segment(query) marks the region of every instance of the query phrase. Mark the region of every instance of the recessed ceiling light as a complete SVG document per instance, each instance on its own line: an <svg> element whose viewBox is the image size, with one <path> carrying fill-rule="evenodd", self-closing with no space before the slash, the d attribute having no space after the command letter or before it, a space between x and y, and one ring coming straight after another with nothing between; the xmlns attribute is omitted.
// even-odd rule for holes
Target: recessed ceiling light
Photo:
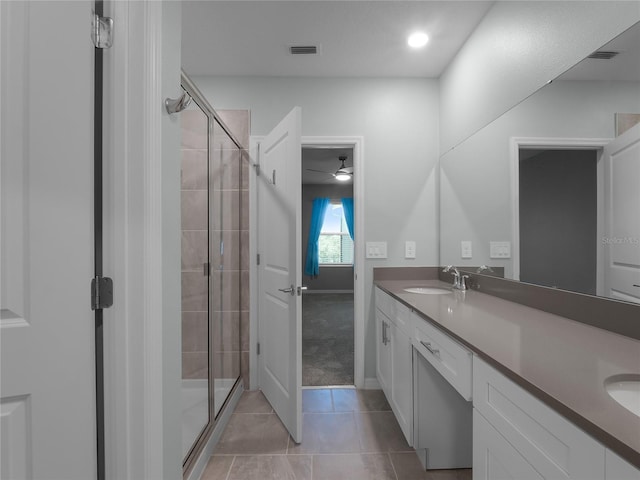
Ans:
<svg viewBox="0 0 640 480"><path fill-rule="evenodd" d="M408 37L408 45L414 48L419 48L425 46L428 42L429 38L426 33L420 32L415 32Z"/></svg>

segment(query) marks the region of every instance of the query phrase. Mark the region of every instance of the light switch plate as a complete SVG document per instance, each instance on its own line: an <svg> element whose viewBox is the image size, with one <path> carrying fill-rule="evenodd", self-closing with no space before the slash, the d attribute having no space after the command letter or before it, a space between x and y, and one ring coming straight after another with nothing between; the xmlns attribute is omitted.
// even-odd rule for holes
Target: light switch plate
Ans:
<svg viewBox="0 0 640 480"><path fill-rule="evenodd" d="M414 241L406 241L405 244L405 258L408 259L415 259L416 257L416 242Z"/></svg>
<svg viewBox="0 0 640 480"><path fill-rule="evenodd" d="M466 259L471 259L472 257L472 242L470 241L461 241L461 258Z"/></svg>
<svg viewBox="0 0 640 480"><path fill-rule="evenodd" d="M508 241L490 241L490 258L499 258L504 259L511 258L511 243Z"/></svg>
<svg viewBox="0 0 640 480"><path fill-rule="evenodd" d="M387 258L387 242L381 241L383 242L377 241L379 242L366 242L366 258L377 259L383 259Z"/></svg>

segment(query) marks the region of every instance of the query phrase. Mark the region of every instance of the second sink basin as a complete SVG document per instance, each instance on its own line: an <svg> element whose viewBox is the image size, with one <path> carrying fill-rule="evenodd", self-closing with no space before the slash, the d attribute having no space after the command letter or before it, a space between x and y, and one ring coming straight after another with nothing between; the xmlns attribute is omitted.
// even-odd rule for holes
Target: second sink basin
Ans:
<svg viewBox="0 0 640 480"><path fill-rule="evenodd" d="M615 375L606 379L604 385L607 392L613 399L625 408L640 417L640 375L626 374Z"/></svg>
<svg viewBox="0 0 640 480"><path fill-rule="evenodd" d="M452 290L438 287L410 287L403 290L408 293L427 294L450 294Z"/></svg>

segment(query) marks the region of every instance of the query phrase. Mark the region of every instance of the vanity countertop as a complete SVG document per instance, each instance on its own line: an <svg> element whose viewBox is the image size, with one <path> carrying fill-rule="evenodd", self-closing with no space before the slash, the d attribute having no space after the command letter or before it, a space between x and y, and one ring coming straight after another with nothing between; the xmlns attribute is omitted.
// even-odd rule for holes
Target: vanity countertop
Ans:
<svg viewBox="0 0 640 480"><path fill-rule="evenodd" d="M375 280L374 284L459 341L521 386L635 466L640 469L640 418L614 401L605 390L604 381L608 376L625 373L640 374L640 341L635 339L475 291L457 291L444 295L427 295L405 292L403 288L421 286L451 287L446 283L436 280Z"/></svg>

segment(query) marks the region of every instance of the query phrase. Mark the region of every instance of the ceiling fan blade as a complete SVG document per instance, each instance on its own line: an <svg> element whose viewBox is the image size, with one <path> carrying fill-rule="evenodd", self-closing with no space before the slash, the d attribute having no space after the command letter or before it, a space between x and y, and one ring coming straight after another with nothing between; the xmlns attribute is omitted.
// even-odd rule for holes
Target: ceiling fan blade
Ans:
<svg viewBox="0 0 640 480"><path fill-rule="evenodd" d="M334 175L334 173L332 172L323 171L312 169L307 169L305 170L315 172L329 174L331 175Z"/></svg>

